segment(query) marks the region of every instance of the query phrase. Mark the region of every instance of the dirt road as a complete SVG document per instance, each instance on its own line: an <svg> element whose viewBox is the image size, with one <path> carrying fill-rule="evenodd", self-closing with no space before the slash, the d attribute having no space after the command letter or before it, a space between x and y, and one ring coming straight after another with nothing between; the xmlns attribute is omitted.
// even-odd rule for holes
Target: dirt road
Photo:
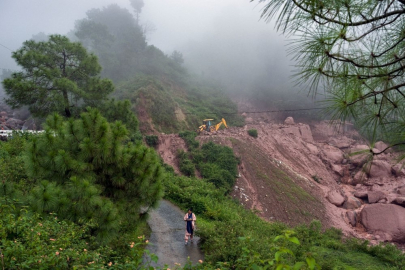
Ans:
<svg viewBox="0 0 405 270"><path fill-rule="evenodd" d="M162 200L158 208L150 213L150 217L148 221L152 231L151 235L149 248L150 252L156 254L159 258L158 264L154 266L163 266L166 264L174 268L175 263L179 263L183 266L187 261L188 256L193 263L198 263L198 260L203 259L203 255L196 243L200 238L196 237L194 243L189 243L188 245L184 245L185 222L183 221L184 213L177 207L168 201Z"/></svg>

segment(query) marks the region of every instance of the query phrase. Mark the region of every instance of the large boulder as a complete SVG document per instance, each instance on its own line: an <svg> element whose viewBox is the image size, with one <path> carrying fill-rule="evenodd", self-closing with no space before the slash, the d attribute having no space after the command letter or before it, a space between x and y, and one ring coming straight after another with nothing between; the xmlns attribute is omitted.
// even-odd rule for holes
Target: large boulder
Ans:
<svg viewBox="0 0 405 270"><path fill-rule="evenodd" d="M370 177L375 178L388 178L392 176L391 171L391 166L388 162L381 160L373 160L371 164L371 165L370 169L368 173Z"/></svg>
<svg viewBox="0 0 405 270"><path fill-rule="evenodd" d="M381 200L386 198L386 194L384 192L380 191L368 191L368 202L371 204L376 203Z"/></svg>
<svg viewBox="0 0 405 270"><path fill-rule="evenodd" d="M306 146L310 152L314 155L318 155L319 154L319 150L317 146L309 143L307 143Z"/></svg>
<svg viewBox="0 0 405 270"><path fill-rule="evenodd" d="M284 124L289 125L294 125L295 123L293 117L287 117L284 122Z"/></svg>
<svg viewBox="0 0 405 270"><path fill-rule="evenodd" d="M340 176L342 177L344 174L344 168L340 165L335 164L331 164L331 169Z"/></svg>
<svg viewBox="0 0 405 270"><path fill-rule="evenodd" d="M360 214L360 220L361 224L365 227L368 232L378 235L388 235L393 241L401 243L405 243L405 208L397 205L391 204L375 204L371 205L366 205L362 210Z"/></svg>
<svg viewBox="0 0 405 270"><path fill-rule="evenodd" d="M343 152L339 149L333 146L327 145L325 145L322 150L323 150L323 159L330 163L340 164L344 158Z"/></svg>
<svg viewBox="0 0 405 270"><path fill-rule="evenodd" d="M351 148L349 152L350 158L351 163L359 167L363 166L367 161L368 158L370 157L369 146L365 145L357 145L352 148Z"/></svg>
<svg viewBox="0 0 405 270"><path fill-rule="evenodd" d="M341 193L335 190L331 190L333 191L329 191L326 197L330 203L331 203L337 206L341 206L345 201L345 199L341 194Z"/></svg>
<svg viewBox="0 0 405 270"><path fill-rule="evenodd" d="M312 142L314 141L311 129L310 129L309 125L303 124L302 123L299 127L299 130L301 134L302 139L307 142Z"/></svg>

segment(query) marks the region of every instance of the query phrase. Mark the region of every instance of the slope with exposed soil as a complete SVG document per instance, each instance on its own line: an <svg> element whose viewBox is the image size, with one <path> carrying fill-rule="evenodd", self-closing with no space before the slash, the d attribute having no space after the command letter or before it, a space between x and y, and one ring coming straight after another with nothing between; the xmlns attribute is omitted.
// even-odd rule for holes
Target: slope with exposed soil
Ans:
<svg viewBox="0 0 405 270"><path fill-rule="evenodd" d="M405 234L405 227L402 220L390 222L391 227L383 225L388 221L395 218L404 208L398 209L394 204L405 205L405 172L395 164L395 154L391 153L376 156L372 163L366 163L367 157L363 155L350 156L350 153L366 147L366 142L348 123L338 132L326 122L320 122L309 125L296 123L290 118L282 124L247 117L247 125L243 128L231 128L213 133L204 133L196 138L203 143L210 141L231 147L240 159L239 176L231 196L235 197L248 209L252 209L261 217L269 221L279 221L292 225L310 222L314 219L321 220L324 226L340 228L345 234L374 241L391 241L402 242ZM161 143L158 150L164 160L178 171L175 156L178 148L185 149L185 145L177 135L161 135ZM259 135L256 139L247 134L248 129L257 129ZM379 218L384 213L384 221ZM387 205L381 208L381 204Z"/></svg>

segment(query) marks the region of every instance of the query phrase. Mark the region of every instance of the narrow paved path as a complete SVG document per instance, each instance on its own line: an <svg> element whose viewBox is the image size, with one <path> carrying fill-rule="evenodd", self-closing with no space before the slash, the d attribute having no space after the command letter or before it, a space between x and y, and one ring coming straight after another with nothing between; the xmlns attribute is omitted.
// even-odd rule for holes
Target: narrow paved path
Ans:
<svg viewBox="0 0 405 270"><path fill-rule="evenodd" d="M155 254L160 258L156 266L163 266L166 264L174 268L175 263L179 263L183 266L187 261L188 256L193 263L198 263L198 260L203 259L203 255L196 243L200 238L195 237L194 242L187 245L184 244L185 224L183 218L185 214L178 207L167 201L161 200L158 208L152 211L149 218L148 223L152 231L148 248L150 252ZM198 215L197 217L197 225L198 223Z"/></svg>

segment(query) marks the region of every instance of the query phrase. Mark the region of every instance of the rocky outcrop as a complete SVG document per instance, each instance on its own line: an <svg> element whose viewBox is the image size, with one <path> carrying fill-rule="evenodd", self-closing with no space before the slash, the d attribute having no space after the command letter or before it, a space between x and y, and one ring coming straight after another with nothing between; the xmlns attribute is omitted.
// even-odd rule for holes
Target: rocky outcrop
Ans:
<svg viewBox="0 0 405 270"><path fill-rule="evenodd" d="M361 224L365 227L368 232L380 236L382 240L393 241L401 243L405 243L405 208L397 205L391 204L375 204L371 205L366 205L362 210L360 214L360 220Z"/></svg>

